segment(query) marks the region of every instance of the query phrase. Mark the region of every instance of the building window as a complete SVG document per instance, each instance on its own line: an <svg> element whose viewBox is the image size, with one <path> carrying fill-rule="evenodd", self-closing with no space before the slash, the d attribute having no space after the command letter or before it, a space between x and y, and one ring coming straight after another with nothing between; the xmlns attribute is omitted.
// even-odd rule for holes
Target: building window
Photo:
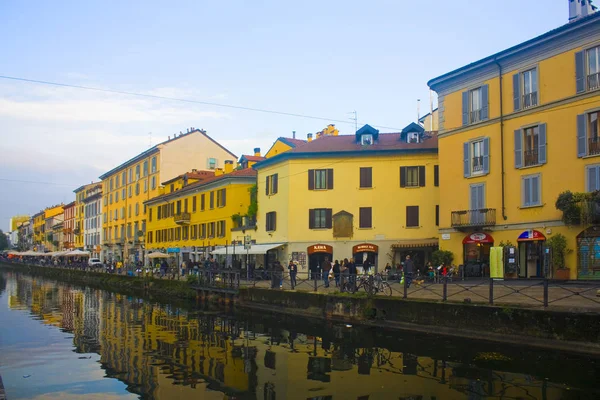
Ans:
<svg viewBox="0 0 600 400"><path fill-rule="evenodd" d="M407 167L400 167L400 187L425 187L425 166L409 166Z"/></svg>
<svg viewBox="0 0 600 400"><path fill-rule="evenodd" d="M109 204L113 204L113 195L111 192L109 199L111 200L109 200Z"/></svg>
<svg viewBox="0 0 600 400"><path fill-rule="evenodd" d="M126 197L126 190L124 187L121 192L121 197L124 201Z"/></svg>
<svg viewBox="0 0 600 400"><path fill-rule="evenodd" d="M139 181L137 184L136 182L135 190L135 194L138 195L140 194L140 186Z"/></svg>
<svg viewBox="0 0 600 400"><path fill-rule="evenodd" d="M219 237L223 237L225 236L226 226L226 221L222 220L224 221L218 221L217 224L217 236Z"/></svg>
<svg viewBox="0 0 600 400"><path fill-rule="evenodd" d="M152 176L151 181L151 188L152 190L156 189L156 176Z"/></svg>
<svg viewBox="0 0 600 400"><path fill-rule="evenodd" d="M439 186L439 165L434 165L434 186L437 187Z"/></svg>
<svg viewBox="0 0 600 400"><path fill-rule="evenodd" d="M153 210L152 212L153 208L151 206L149 209L148 219L149 217L149 222L152 222L153 214Z"/></svg>
<svg viewBox="0 0 600 400"><path fill-rule="evenodd" d="M277 230L276 229L276 212L269 212L267 213L266 214L266 231L268 232Z"/></svg>
<svg viewBox="0 0 600 400"><path fill-rule="evenodd" d="M541 205L541 174L533 174L535 175L522 176L522 207L528 207L537 206Z"/></svg>
<svg viewBox="0 0 600 400"><path fill-rule="evenodd" d="M372 167L361 167L360 170L360 176L359 174L360 182L360 188L372 188Z"/></svg>
<svg viewBox="0 0 600 400"><path fill-rule="evenodd" d="M268 196L276 194L278 191L278 174L274 174L266 177L266 179L265 194Z"/></svg>
<svg viewBox="0 0 600 400"><path fill-rule="evenodd" d="M122 176L122 183L124 187L127 183L126 177L126 173L127 172L123 171Z"/></svg>
<svg viewBox="0 0 600 400"><path fill-rule="evenodd" d="M159 205L157 208L157 218L158 220L162 219L162 206Z"/></svg>
<svg viewBox="0 0 600 400"><path fill-rule="evenodd" d="M463 120L463 125L473 124L488 119L488 85L483 85L483 86L463 92L462 96Z"/></svg>
<svg viewBox="0 0 600 400"><path fill-rule="evenodd" d="M365 134L361 135L361 144L365 146L374 144L373 143L373 135L371 134Z"/></svg>
<svg viewBox="0 0 600 400"><path fill-rule="evenodd" d="M128 189L128 195L130 199L132 196L132 190L133 186L129 186Z"/></svg>
<svg viewBox="0 0 600 400"><path fill-rule="evenodd" d="M200 211L204 211L205 209L205 194L201 194L200 199Z"/></svg>
<svg viewBox="0 0 600 400"><path fill-rule="evenodd" d="M588 90L595 90L600 88L600 46L593 48L586 51L587 64L587 86Z"/></svg>
<svg viewBox="0 0 600 400"><path fill-rule="evenodd" d="M200 238L202 239L206 238L206 224L202 223L204 224L200 224Z"/></svg>
<svg viewBox="0 0 600 400"><path fill-rule="evenodd" d="M155 173L157 170L157 161L156 157L153 157L151 160L151 173Z"/></svg>
<svg viewBox="0 0 600 400"><path fill-rule="evenodd" d="M128 208L128 218L131 218L132 216L132 205L130 204Z"/></svg>
<svg viewBox="0 0 600 400"><path fill-rule="evenodd" d="M439 226L439 205L436 205L435 208L435 225L438 226Z"/></svg>
<svg viewBox="0 0 600 400"><path fill-rule="evenodd" d="M143 164L143 175L145 178L148 174L148 162L146 159Z"/></svg>
<svg viewBox="0 0 600 400"><path fill-rule="evenodd" d="M209 207L210 209L214 209L214 203L215 195L214 197L215 192L213 191L211 191L209 195Z"/></svg>
<svg viewBox="0 0 600 400"><path fill-rule="evenodd" d="M176 210L175 215L180 215L181 213L181 200L178 200L176 203Z"/></svg>
<svg viewBox="0 0 600 400"><path fill-rule="evenodd" d="M188 240L189 238L189 226L183 226L182 229L182 240Z"/></svg>
<svg viewBox="0 0 600 400"><path fill-rule="evenodd" d="M140 164L136 165L135 173L136 177L136 181L139 180L140 176L140 165L138 165Z"/></svg>
<svg viewBox="0 0 600 400"><path fill-rule="evenodd" d="M578 157L582 157L588 155L596 155L600 154L600 110L584 113L577 116Z"/></svg>
<svg viewBox="0 0 600 400"><path fill-rule="evenodd" d="M333 189L333 169L324 169L314 170L310 169L312 170L308 170L308 184L309 190L329 190Z"/></svg>
<svg viewBox="0 0 600 400"><path fill-rule="evenodd" d="M518 168L538 165L546 163L546 123L521 129L515 131L515 167Z"/></svg>
<svg viewBox="0 0 600 400"><path fill-rule="evenodd" d="M586 192L594 192L600 190L600 165L587 165L586 168Z"/></svg>
<svg viewBox="0 0 600 400"><path fill-rule="evenodd" d="M332 228L332 209L309 209L309 229L328 229Z"/></svg>
<svg viewBox="0 0 600 400"><path fill-rule="evenodd" d="M523 93L522 100L523 108L527 108L537 106L538 102L537 77L537 69L533 68L522 73L522 83Z"/></svg>
<svg viewBox="0 0 600 400"><path fill-rule="evenodd" d="M143 182L144 186L144 192L145 194L148 190L148 182L146 178Z"/></svg>
<svg viewBox="0 0 600 400"><path fill-rule="evenodd" d="M112 177L109 182L109 187L111 192L113 190L113 186L114 180Z"/></svg>
<svg viewBox="0 0 600 400"><path fill-rule="evenodd" d="M209 233L208 231L209 238L214 238L215 236L215 222L212 222L208 224L209 229Z"/></svg>
<svg viewBox="0 0 600 400"><path fill-rule="evenodd" d="M135 206L135 215L138 216L139 214L139 203L136 203Z"/></svg>
<svg viewBox="0 0 600 400"><path fill-rule="evenodd" d="M372 228L372 208L370 207L360 207L359 210L359 228L366 229L368 228Z"/></svg>
<svg viewBox="0 0 600 400"><path fill-rule="evenodd" d="M128 172L129 178L129 183L132 183L133 181L133 168L129 168Z"/></svg>
<svg viewBox="0 0 600 400"><path fill-rule="evenodd" d="M175 229L175 240L181 240L181 228L179 227Z"/></svg>
<svg viewBox="0 0 600 400"><path fill-rule="evenodd" d="M217 190L217 207L221 208L226 206L226 189L221 189Z"/></svg>
<svg viewBox="0 0 600 400"><path fill-rule="evenodd" d="M409 132L406 137L407 143L419 143L419 133L417 132Z"/></svg>
<svg viewBox="0 0 600 400"><path fill-rule="evenodd" d="M407 206L406 209L406 227L419 227L419 206Z"/></svg>
<svg viewBox="0 0 600 400"><path fill-rule="evenodd" d="M208 158L207 163L207 168L213 170L217 168L217 159L215 158Z"/></svg>
<svg viewBox="0 0 600 400"><path fill-rule="evenodd" d="M120 186L120 177L118 174L115 178L116 180L115 187L118 189Z"/></svg>
<svg viewBox="0 0 600 400"><path fill-rule="evenodd" d="M191 240L193 240L197 239L198 233L198 226L196 225L192 225L191 228Z"/></svg>
<svg viewBox="0 0 600 400"><path fill-rule="evenodd" d="M472 156L471 167L471 174L479 174L483 172L483 140L479 140L471 143Z"/></svg>
<svg viewBox="0 0 600 400"><path fill-rule="evenodd" d="M194 212L195 213L197 209L197 196L193 196L192 199L192 212Z"/></svg>
<svg viewBox="0 0 600 400"><path fill-rule="evenodd" d="M184 204L183 210L186 214L188 211L188 200L186 197L184 200L183 206Z"/></svg>

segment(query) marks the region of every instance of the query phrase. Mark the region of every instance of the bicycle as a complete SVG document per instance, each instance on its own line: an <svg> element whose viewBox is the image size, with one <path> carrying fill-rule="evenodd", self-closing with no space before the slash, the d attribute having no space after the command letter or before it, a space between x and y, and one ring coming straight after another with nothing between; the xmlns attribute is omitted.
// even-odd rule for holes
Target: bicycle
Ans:
<svg viewBox="0 0 600 400"><path fill-rule="evenodd" d="M359 281L356 287L356 291L362 288L370 295L375 296L378 292L388 296L392 296L392 290L390 286L384 279L381 273L374 275L362 276Z"/></svg>

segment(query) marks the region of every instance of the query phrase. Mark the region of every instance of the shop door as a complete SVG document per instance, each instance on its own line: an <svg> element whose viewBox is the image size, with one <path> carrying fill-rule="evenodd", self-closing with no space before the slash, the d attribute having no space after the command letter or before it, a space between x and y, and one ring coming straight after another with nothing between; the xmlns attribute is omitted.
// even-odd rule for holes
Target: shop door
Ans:
<svg viewBox="0 0 600 400"><path fill-rule="evenodd" d="M332 254L328 253L318 252L320 253L314 253L309 256L309 270L311 274L311 278L314 278L315 273L318 279L322 276L322 272L321 267L326 258L330 263L332 259Z"/></svg>
<svg viewBox="0 0 600 400"><path fill-rule="evenodd" d="M485 209L485 198L484 194L485 186L484 184L476 184L470 186L470 197L471 205L470 203L471 217L471 224L476 225L481 225L484 221L485 213L477 212L477 210Z"/></svg>

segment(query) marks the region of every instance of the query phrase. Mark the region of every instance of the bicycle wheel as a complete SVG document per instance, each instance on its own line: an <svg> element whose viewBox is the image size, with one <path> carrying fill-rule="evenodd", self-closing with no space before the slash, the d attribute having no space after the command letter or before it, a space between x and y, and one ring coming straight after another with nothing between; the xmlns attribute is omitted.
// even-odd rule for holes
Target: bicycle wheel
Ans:
<svg viewBox="0 0 600 400"><path fill-rule="evenodd" d="M392 295L392 291L391 287L388 283L384 281L379 284L378 291L383 294L387 296L391 296Z"/></svg>

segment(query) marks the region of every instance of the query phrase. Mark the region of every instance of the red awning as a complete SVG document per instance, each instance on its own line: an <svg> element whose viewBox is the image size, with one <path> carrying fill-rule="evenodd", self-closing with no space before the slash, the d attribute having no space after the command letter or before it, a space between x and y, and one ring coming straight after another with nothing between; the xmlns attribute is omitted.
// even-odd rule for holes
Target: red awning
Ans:
<svg viewBox="0 0 600 400"><path fill-rule="evenodd" d="M482 233L480 232L478 233L474 233L466 236L463 240L463 244L477 244L475 243L488 244L486 243L493 244L494 240L492 236L486 233Z"/></svg>

